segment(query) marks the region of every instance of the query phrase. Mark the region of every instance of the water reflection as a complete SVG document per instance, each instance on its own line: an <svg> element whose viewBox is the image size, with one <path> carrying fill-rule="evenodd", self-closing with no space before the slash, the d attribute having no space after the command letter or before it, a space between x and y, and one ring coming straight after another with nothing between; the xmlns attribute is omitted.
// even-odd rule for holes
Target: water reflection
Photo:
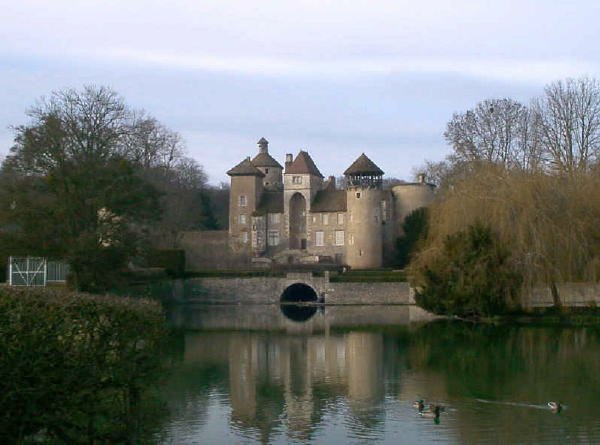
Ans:
<svg viewBox="0 0 600 445"><path fill-rule="evenodd" d="M166 443L222 442L269 443L305 442L350 443L373 440L383 443L407 442L487 443L600 442L600 423L595 406L600 397L600 334L593 328L567 329L499 327L435 322L426 325L372 328L368 330L337 328L324 332L246 331L198 332L185 334L180 366L164 390L173 416L159 437ZM438 425L431 419L418 416L411 402L419 398L446 406ZM561 400L570 407L557 415L547 409L531 408L527 404L542 406L549 400Z"/></svg>
<svg viewBox="0 0 600 445"><path fill-rule="evenodd" d="M325 332L333 328L346 328L370 326L388 326L407 325L411 323L432 320L432 316L418 307L409 305L387 306L325 306L292 305L288 304L277 305L182 305L173 307L170 313L170 323L179 328L193 330L210 330L214 329L225 330L263 330L311 333Z"/></svg>
<svg viewBox="0 0 600 445"><path fill-rule="evenodd" d="M300 322L304 322L308 320L314 316L317 311L317 305L307 305L285 304L281 304L280 309L283 315L288 319L292 321ZM323 309L322 305L320 308Z"/></svg>

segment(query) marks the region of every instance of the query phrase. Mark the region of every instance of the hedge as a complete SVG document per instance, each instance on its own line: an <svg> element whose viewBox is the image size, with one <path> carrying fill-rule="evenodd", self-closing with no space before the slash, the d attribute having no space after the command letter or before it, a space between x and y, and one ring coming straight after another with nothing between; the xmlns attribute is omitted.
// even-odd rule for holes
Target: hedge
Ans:
<svg viewBox="0 0 600 445"><path fill-rule="evenodd" d="M149 267L155 267L164 268L166 272L169 276L178 278L184 276L185 272L186 263L184 250L176 249L156 249L148 251L147 262Z"/></svg>
<svg viewBox="0 0 600 445"><path fill-rule="evenodd" d="M163 371L162 352L167 334L165 318L159 303L145 299L132 299L110 296L95 296L56 289L18 289L0 288L0 437L7 443L128 443L144 441L143 433L147 420L142 408L146 389L156 381Z"/></svg>

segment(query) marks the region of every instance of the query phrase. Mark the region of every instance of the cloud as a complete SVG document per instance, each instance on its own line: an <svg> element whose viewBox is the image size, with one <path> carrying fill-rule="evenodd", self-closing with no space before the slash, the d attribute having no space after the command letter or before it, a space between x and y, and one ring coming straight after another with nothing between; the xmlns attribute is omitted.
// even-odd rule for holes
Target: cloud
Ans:
<svg viewBox="0 0 600 445"><path fill-rule="evenodd" d="M234 57L150 51L140 51L125 49L115 49L95 52L95 57L118 63L141 64L177 69L279 77L280 76L305 76L343 79L374 75L413 74L417 73L466 76L494 80L543 84L560 78L575 77L600 71L600 65L591 62L564 60L542 60L487 58L398 58L394 57L378 58L348 58L328 60L316 60L291 58Z"/></svg>

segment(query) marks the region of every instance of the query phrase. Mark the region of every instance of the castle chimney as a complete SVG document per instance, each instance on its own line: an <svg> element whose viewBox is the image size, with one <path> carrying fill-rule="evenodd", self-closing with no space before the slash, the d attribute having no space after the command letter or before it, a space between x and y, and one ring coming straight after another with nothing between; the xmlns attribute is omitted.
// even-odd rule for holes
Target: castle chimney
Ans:
<svg viewBox="0 0 600 445"><path fill-rule="evenodd" d="M263 136L258 142L257 144L259 149L259 153L268 153L268 142Z"/></svg>
<svg viewBox="0 0 600 445"><path fill-rule="evenodd" d="M287 153L285 159L285 166L286 172L288 168L289 168L293 161L293 156L291 153Z"/></svg>
<svg viewBox="0 0 600 445"><path fill-rule="evenodd" d="M426 179L426 174L424 173L419 173L418 176L418 182L422 184L424 184Z"/></svg>
<svg viewBox="0 0 600 445"><path fill-rule="evenodd" d="M329 187L330 190L335 190L336 188L336 181L335 176L332 175L328 177Z"/></svg>

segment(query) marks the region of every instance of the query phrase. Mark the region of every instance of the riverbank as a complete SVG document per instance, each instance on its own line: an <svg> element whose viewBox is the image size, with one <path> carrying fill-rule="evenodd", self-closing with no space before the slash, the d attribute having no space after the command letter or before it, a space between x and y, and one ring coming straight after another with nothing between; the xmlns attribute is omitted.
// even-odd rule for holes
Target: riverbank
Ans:
<svg viewBox="0 0 600 445"><path fill-rule="evenodd" d="M560 307L547 307L533 308L526 311L516 311L511 313L489 317L444 317L469 323L495 324L514 325L579 327L588 326L600 326L600 308L594 307L570 307L562 306Z"/></svg>

